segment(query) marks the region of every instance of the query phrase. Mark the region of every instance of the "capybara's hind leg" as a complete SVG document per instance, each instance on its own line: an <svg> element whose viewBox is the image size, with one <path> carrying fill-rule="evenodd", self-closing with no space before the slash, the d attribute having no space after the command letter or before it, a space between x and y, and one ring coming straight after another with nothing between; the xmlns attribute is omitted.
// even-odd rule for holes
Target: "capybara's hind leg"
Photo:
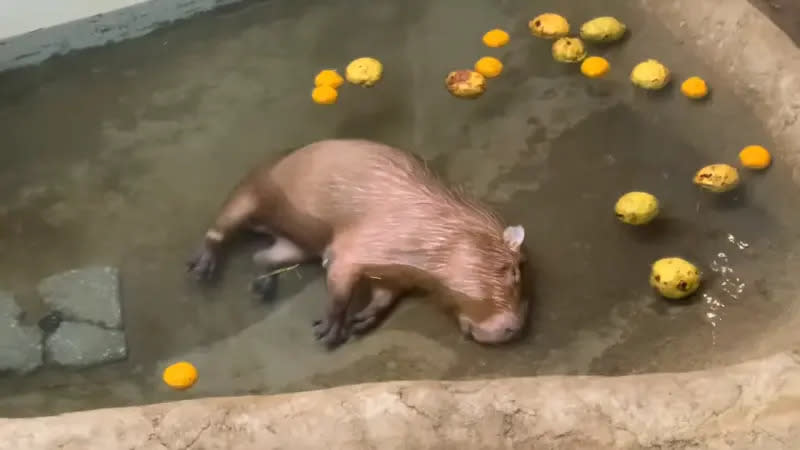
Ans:
<svg viewBox="0 0 800 450"><path fill-rule="evenodd" d="M353 333L361 334L366 332L373 328L391 307L395 303L397 296L393 290L378 286L371 287L371 300L362 310L353 315L350 321L350 327Z"/></svg>
<svg viewBox="0 0 800 450"><path fill-rule="evenodd" d="M253 256L254 263L261 268L267 271L303 263L308 261L313 258L307 252L285 237L275 236L274 242L269 246L256 252Z"/></svg>
<svg viewBox="0 0 800 450"><path fill-rule="evenodd" d="M327 270L327 288L329 296L325 315L322 319L314 321L313 330L316 338L324 343L329 348L337 347L349 338L349 331L346 319L347 312L355 287L361 276L358 266L349 263L344 260L334 258L329 263Z"/></svg>
<svg viewBox="0 0 800 450"><path fill-rule="evenodd" d="M216 268L219 251L225 241L239 228L246 223L257 207L257 199L251 192L237 190L224 205L213 226L207 230L202 246L187 263L187 270L193 274L199 279L210 279Z"/></svg>
<svg viewBox="0 0 800 450"><path fill-rule="evenodd" d="M255 278L251 285L252 291L266 298L274 291L276 279L273 271L310 261L313 257L291 241L283 237L275 236L275 241L268 247L258 251L253 256L253 260L255 264L266 272L266 273Z"/></svg>

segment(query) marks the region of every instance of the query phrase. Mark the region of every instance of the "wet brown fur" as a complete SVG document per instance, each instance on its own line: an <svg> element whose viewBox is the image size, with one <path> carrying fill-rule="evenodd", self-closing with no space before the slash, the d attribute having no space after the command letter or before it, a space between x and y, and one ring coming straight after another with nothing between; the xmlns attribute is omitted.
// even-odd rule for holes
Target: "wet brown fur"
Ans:
<svg viewBox="0 0 800 450"><path fill-rule="evenodd" d="M314 143L300 149L274 163L266 163L254 169L231 193L212 229L220 233L224 241L234 232L248 224L266 227L271 233L288 238L311 256L320 257L327 249L334 264L357 268L358 276L400 294L410 289L422 287L449 306L479 321L500 310L516 312L519 308L518 269L522 255L508 248L503 239L504 222L491 209L457 189L449 188L418 158L409 153L378 143L361 140L328 140ZM207 247L214 251L222 242L206 240Z"/></svg>

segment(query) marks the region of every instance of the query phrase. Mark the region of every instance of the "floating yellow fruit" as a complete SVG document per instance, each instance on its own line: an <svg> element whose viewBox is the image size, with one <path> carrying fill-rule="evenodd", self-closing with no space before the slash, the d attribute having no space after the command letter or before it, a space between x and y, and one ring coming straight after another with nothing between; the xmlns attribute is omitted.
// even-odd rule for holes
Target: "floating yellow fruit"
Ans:
<svg viewBox="0 0 800 450"><path fill-rule="evenodd" d="M478 72L470 70L457 70L449 73L444 81L449 92L455 96L465 98L477 98L485 92L486 86L486 78Z"/></svg>
<svg viewBox="0 0 800 450"><path fill-rule="evenodd" d="M602 77L608 73L610 69L610 64L606 59L596 56L585 58L581 65L581 72L586 76L590 78L598 78Z"/></svg>
<svg viewBox="0 0 800 450"><path fill-rule="evenodd" d="M622 222L633 225L641 225L646 224L653 220L659 213L659 203L656 197L648 193L635 191L627 193L618 199L614 207L615 214Z"/></svg>
<svg viewBox="0 0 800 450"><path fill-rule="evenodd" d="M670 79L670 72L668 68L658 61L654 59L649 59L636 65L632 71L630 77L631 81L637 86L646 89L654 90L661 89L669 83Z"/></svg>
<svg viewBox="0 0 800 450"><path fill-rule="evenodd" d="M580 30L580 36L584 39L591 42L611 42L621 39L624 35L627 28L625 24L613 17L606 16L595 18L583 24Z"/></svg>
<svg viewBox="0 0 800 450"><path fill-rule="evenodd" d="M529 22L529 27L533 35L539 37L549 39L557 38L565 36L569 33L570 26L567 20L562 16L552 13L545 13L536 17Z"/></svg>
<svg viewBox="0 0 800 450"><path fill-rule="evenodd" d="M766 169L771 163L771 156L768 150L759 145L749 145L742 149L739 154L739 159L743 167L753 169Z"/></svg>
<svg viewBox="0 0 800 450"><path fill-rule="evenodd" d="M499 29L493 29L484 34L482 39L484 44L489 47L495 48L504 46L509 42L510 38L508 33L503 30Z"/></svg>
<svg viewBox="0 0 800 450"><path fill-rule="evenodd" d="M503 69L503 65L501 61L496 58L492 57L482 57L476 62L474 67L476 71L482 75L487 78L493 78L497 76L501 73Z"/></svg>
<svg viewBox="0 0 800 450"><path fill-rule="evenodd" d="M344 81L342 77L334 70L330 69L326 69L319 72L316 76L314 82L316 87L323 86L329 86L335 89L341 86Z"/></svg>
<svg viewBox="0 0 800 450"><path fill-rule="evenodd" d="M687 79L682 83L681 88L681 92L687 97L691 99L701 99L707 96L708 92L708 87L706 83L701 77L694 76Z"/></svg>
<svg viewBox="0 0 800 450"><path fill-rule="evenodd" d="M674 257L658 259L652 266L649 280L649 284L665 297L672 299L680 299L688 296L695 292L699 287L701 278L700 273L696 266L682 258Z"/></svg>
<svg viewBox="0 0 800 450"><path fill-rule="evenodd" d="M383 68L382 64L376 59L368 57L363 57L354 60L346 66L345 76L349 82L367 87L371 87L381 79Z"/></svg>
<svg viewBox="0 0 800 450"><path fill-rule="evenodd" d="M164 382L173 389L183 390L188 388L195 384L198 378L198 374L196 368L190 363L185 361L181 361L167 367L164 371L162 377Z"/></svg>
<svg viewBox="0 0 800 450"><path fill-rule="evenodd" d="M338 98L338 94L337 90L332 87L323 85L314 88L311 94L312 100L316 103L326 105L337 103L336 102Z"/></svg>
<svg viewBox="0 0 800 450"><path fill-rule="evenodd" d="M584 44L579 38L571 37L562 37L555 41L552 46L552 55L556 61L567 63L574 63L582 61L586 57L587 53Z"/></svg>
<svg viewBox="0 0 800 450"><path fill-rule="evenodd" d="M693 181L695 184L707 190L718 193L730 191L738 186L740 180L737 169L727 164L713 164L700 169L694 176Z"/></svg>

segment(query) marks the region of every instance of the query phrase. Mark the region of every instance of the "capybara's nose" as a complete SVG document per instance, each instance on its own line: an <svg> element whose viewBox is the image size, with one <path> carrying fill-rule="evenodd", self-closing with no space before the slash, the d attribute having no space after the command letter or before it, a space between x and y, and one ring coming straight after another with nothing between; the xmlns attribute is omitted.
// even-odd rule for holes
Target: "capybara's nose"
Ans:
<svg viewBox="0 0 800 450"><path fill-rule="evenodd" d="M522 327L522 322L518 316L510 312L503 312L503 313L495 315L471 328L471 334L476 341L484 343L500 343L509 341L516 337Z"/></svg>

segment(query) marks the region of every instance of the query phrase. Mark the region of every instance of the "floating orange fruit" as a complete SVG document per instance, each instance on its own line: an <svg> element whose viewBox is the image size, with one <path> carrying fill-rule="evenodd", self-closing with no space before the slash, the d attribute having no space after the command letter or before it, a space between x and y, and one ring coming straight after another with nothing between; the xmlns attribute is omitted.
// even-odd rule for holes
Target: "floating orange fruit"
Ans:
<svg viewBox="0 0 800 450"><path fill-rule="evenodd" d="M476 62L474 67L475 71L487 78L493 78L497 76L501 73L503 69L503 65L501 61L496 58L492 57L482 57Z"/></svg>
<svg viewBox="0 0 800 450"><path fill-rule="evenodd" d="M198 374L196 368L190 363L185 361L181 361L167 367L164 371L162 377L163 381L169 386L174 389L181 390L186 389L194 385L198 378Z"/></svg>
<svg viewBox="0 0 800 450"><path fill-rule="evenodd" d="M687 97L691 99L701 99L707 96L708 92L708 87L706 82L702 78L694 76L687 79L682 83L681 88L681 92Z"/></svg>
<svg viewBox="0 0 800 450"><path fill-rule="evenodd" d="M316 76L314 80L315 86L329 86L335 89L339 87L343 84L344 80L342 76L337 73L336 70L328 69L319 72Z"/></svg>
<svg viewBox="0 0 800 450"><path fill-rule="evenodd" d="M757 145L749 145L742 149L739 154L739 158L742 165L747 168L760 170L768 167L771 163L771 154L763 146Z"/></svg>
<svg viewBox="0 0 800 450"><path fill-rule="evenodd" d="M610 64L606 59L596 56L585 58L581 65L581 72L586 76L590 78L599 78L607 74L610 69Z"/></svg>
<svg viewBox="0 0 800 450"><path fill-rule="evenodd" d="M495 48L504 46L509 42L510 38L508 33L503 30L499 29L493 29L484 34L482 39L484 44L489 47Z"/></svg>
<svg viewBox="0 0 800 450"><path fill-rule="evenodd" d="M332 87L328 86L318 86L313 89L311 95L313 101L318 104L327 105L336 103L338 98L338 94L337 90Z"/></svg>

